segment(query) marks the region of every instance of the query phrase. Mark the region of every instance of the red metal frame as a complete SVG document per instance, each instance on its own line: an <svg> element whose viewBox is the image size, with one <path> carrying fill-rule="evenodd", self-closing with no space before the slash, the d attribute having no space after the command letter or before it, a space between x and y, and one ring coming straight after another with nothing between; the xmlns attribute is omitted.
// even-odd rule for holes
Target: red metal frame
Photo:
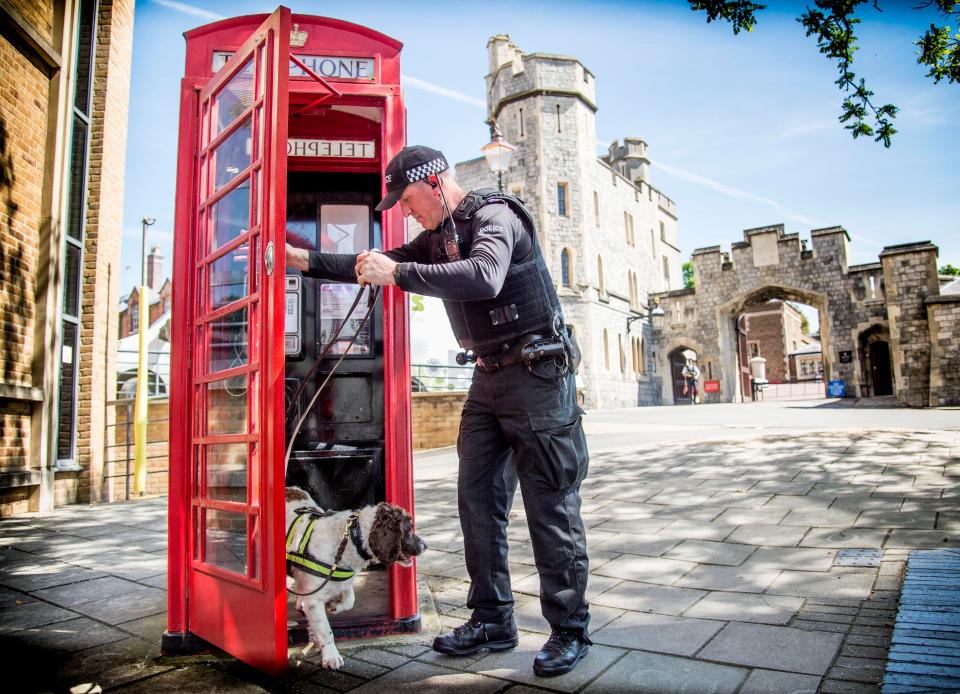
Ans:
<svg viewBox="0 0 960 694"><path fill-rule="evenodd" d="M334 19L297 15L282 7L272 14L231 18L187 32L186 71L181 86L181 110L178 160L170 435L168 631L173 634L195 634L274 675L286 669L287 657L283 484L284 422L283 288L287 169L382 173L386 162L405 145L405 113L399 81L400 43L373 30ZM408 311L404 293L390 286L383 294L386 499L413 512L413 496ZM381 108L380 128L363 136L377 141L377 160L324 159L286 160L287 130L290 110L309 111L320 102ZM249 520L247 553L258 570L245 576L203 562L203 547L194 547L195 523L209 509L244 512ZM231 442L249 446L247 504L204 498L204 474L194 451L208 444ZM292 62L289 38L293 22L309 33L309 44L293 54L374 57L376 74L373 82L353 82L311 75L291 79L287 65ZM195 429L205 418L205 383L248 374L248 432L237 434L216 434ZM247 364L214 373L206 373L209 333L203 326L246 305L249 341ZM259 212L247 232L211 252L207 210L247 180L251 180L251 208ZM209 101L251 55L256 55L253 80L261 86L250 106L213 137ZM247 243L249 263L247 296L210 311L207 266ZM250 117L254 142L262 131L263 141L253 147L250 165L213 193L208 156ZM389 568L390 618L399 622L417 617L416 569L393 566ZM405 224L396 207L382 215L383 247L390 248L405 242ZM213 51L229 51L235 54L215 75L211 73ZM272 241L276 252L273 274L267 278L263 263L264 248ZM259 75L259 63L266 58L277 68ZM259 544L248 543L259 532Z"/></svg>

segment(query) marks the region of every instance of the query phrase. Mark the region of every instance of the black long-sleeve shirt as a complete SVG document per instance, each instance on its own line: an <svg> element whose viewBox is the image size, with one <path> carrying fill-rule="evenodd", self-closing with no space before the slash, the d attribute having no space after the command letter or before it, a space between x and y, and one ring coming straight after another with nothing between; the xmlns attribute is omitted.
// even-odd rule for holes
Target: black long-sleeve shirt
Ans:
<svg viewBox="0 0 960 694"><path fill-rule="evenodd" d="M491 202L478 210L470 220L455 219L462 248L470 248L465 259L452 262L440 262L436 251L442 246L442 235L438 229L425 231L406 244L385 252L386 256L400 264L398 286L406 291L453 301L468 301L496 297L501 290L511 261L524 259L530 251L533 242L516 213L504 202ZM354 270L357 255L351 254L329 254L310 251L309 256L309 270L303 273L307 276L355 284L357 280ZM448 217L443 224L452 224Z"/></svg>

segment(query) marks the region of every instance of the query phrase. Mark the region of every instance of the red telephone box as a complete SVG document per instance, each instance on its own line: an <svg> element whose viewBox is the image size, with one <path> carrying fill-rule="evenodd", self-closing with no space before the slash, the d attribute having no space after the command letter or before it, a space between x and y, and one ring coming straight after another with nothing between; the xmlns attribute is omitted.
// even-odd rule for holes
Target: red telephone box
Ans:
<svg viewBox="0 0 960 694"><path fill-rule="evenodd" d="M170 444L168 628L163 648L181 653L204 640L271 674L281 673L287 666L288 630L303 627L286 591L284 486L288 481L308 488L323 508L339 510L387 500L413 512L407 308L401 291L387 286L368 324L351 347L346 345L360 320L351 320L319 369L315 382L298 387L360 288L305 278L285 268L285 243L330 252L354 252L372 247L390 248L405 242L403 219L397 207L381 215L373 209L384 193L382 175L387 162L405 143L405 113L399 84L401 43L370 29L330 18L294 15L284 6L272 14L226 19L186 32L186 70L182 81L176 206ZM357 578L357 607L331 621L340 635L420 630L414 568L393 567L367 570ZM295 439L285 481L285 449L292 427L287 414L300 415L342 352L348 352Z"/></svg>

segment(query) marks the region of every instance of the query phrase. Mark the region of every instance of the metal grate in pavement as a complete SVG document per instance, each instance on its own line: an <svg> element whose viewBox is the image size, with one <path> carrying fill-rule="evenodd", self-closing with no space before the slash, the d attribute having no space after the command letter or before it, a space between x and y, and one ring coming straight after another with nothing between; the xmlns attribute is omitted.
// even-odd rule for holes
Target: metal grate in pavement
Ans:
<svg viewBox="0 0 960 694"><path fill-rule="evenodd" d="M960 691L960 548L913 551L909 558L882 688L882 694L894 694L915 692Z"/></svg>

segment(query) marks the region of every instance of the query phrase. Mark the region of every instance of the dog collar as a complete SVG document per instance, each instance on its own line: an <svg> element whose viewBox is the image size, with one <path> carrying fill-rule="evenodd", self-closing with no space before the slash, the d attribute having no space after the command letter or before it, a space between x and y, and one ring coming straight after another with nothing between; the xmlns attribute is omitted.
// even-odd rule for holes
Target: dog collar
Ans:
<svg viewBox="0 0 960 694"><path fill-rule="evenodd" d="M359 523L359 514L355 513L350 515L348 526L349 536L355 548L360 556L365 560L372 560L374 557L364 546Z"/></svg>

